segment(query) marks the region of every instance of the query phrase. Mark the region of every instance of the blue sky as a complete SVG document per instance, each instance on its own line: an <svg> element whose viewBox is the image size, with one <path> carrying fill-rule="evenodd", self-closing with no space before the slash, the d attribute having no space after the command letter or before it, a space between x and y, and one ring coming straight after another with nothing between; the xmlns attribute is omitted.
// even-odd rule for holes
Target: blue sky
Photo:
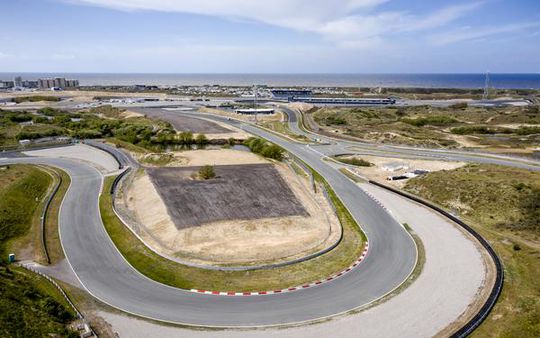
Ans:
<svg viewBox="0 0 540 338"><path fill-rule="evenodd" d="M540 72L540 0L534 0L322 0L54 0L0 0L0 72L116 72L199 73L344 73L517 72Z"/></svg>

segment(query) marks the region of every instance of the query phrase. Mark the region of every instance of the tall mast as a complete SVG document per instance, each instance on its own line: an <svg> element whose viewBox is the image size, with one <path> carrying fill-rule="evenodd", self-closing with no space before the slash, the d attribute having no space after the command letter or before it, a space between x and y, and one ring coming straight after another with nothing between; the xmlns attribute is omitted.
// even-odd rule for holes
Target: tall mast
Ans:
<svg viewBox="0 0 540 338"><path fill-rule="evenodd" d="M486 100L489 98L489 91L491 86L490 73L488 72L486 72L485 77L485 84L484 88L483 99Z"/></svg>

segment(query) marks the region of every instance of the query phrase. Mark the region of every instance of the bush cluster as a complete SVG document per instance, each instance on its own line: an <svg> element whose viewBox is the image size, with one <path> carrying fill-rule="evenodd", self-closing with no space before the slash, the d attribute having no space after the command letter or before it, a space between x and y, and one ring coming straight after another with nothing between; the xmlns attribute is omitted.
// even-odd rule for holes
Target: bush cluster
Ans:
<svg viewBox="0 0 540 338"><path fill-rule="evenodd" d="M261 138L256 137L252 137L248 139L243 143L248 147L249 147L252 152L256 153L268 158L274 159L280 161L283 159L284 150L279 146L271 143Z"/></svg>
<svg viewBox="0 0 540 338"><path fill-rule="evenodd" d="M418 127L422 127L427 125L438 126L445 126L453 124L460 122L452 117L441 115L443 116L432 116L416 118L413 119L409 118L404 118L400 119L401 122Z"/></svg>

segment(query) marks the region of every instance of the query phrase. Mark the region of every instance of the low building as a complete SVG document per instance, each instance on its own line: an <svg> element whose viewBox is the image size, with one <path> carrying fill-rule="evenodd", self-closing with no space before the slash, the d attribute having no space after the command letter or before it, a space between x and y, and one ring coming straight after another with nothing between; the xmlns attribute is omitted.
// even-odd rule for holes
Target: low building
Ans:
<svg viewBox="0 0 540 338"><path fill-rule="evenodd" d="M298 102L307 103L315 105L336 105L343 106L341 105L352 106L375 105L392 105L396 103L396 100L392 98L333 98L307 97L296 96L288 98L289 102Z"/></svg>

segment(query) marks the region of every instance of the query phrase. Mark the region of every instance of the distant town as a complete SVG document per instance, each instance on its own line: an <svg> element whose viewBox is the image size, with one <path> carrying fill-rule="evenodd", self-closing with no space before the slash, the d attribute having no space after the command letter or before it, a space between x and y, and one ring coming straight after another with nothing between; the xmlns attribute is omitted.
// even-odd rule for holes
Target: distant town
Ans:
<svg viewBox="0 0 540 338"><path fill-rule="evenodd" d="M16 76L13 80L0 80L0 89L17 90L33 89L50 90L57 90L74 89L79 87L79 81L72 79L67 79L62 77L48 78L40 78L36 80L28 80L24 79L20 76Z"/></svg>

